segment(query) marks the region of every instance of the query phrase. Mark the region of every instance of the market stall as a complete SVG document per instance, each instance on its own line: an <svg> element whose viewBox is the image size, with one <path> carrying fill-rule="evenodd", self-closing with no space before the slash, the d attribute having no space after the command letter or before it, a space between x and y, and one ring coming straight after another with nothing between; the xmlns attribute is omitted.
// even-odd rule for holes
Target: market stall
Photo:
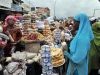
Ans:
<svg viewBox="0 0 100 75"><path fill-rule="evenodd" d="M15 17L11 16L8 16L12 18L13 18L15 23L13 27L13 28L8 30L9 32L10 38L12 38L13 42L10 44L12 45L11 52L9 52L10 55L5 57L6 61L3 63L8 63L3 67L5 67L4 71L4 75L14 74L18 75L16 74L20 73L22 75L31 75L33 74L40 75L44 74L42 75L63 75L65 72L65 67L64 65L67 61L64 56L64 51L67 50L67 45L65 39L68 40L72 39L69 37L65 37L65 31L61 29L60 28L60 22L56 22L52 23L55 25L50 25L47 19L44 19L39 16L39 15L34 13L34 22L31 21L33 15L29 13L30 14L25 14L21 17L22 19L22 21L19 21L19 19ZM37 68L39 67L40 67L38 71ZM7 20L8 18L5 20L8 22ZM42 22L42 26L41 24L40 22ZM66 32L66 34L70 34ZM17 36L18 34L18 38L17 40ZM32 74L30 73L31 71L32 73ZM6 50L5 51L7 54ZM33 66L35 67L30 67ZM12 69L7 69L10 68ZM13 64L13 68L12 66Z"/></svg>

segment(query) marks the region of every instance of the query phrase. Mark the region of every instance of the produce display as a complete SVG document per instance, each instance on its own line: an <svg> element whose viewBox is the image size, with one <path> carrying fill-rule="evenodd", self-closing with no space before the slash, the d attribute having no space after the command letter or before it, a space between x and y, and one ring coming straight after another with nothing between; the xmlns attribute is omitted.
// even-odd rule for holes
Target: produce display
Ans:
<svg viewBox="0 0 100 75"><path fill-rule="evenodd" d="M49 25L45 25L45 27L43 31L43 35L46 36L51 35L50 25L49 27Z"/></svg>
<svg viewBox="0 0 100 75"><path fill-rule="evenodd" d="M45 37L40 33L38 33L38 40L44 40Z"/></svg>
<svg viewBox="0 0 100 75"><path fill-rule="evenodd" d="M65 60L63 52L66 50L68 50L69 40L73 39L72 38L72 34L67 31L63 31L66 30L62 25L62 20L58 22L54 20L53 20L49 22L50 19L53 19L53 17L47 17L45 12L44 15L39 12L38 13L34 11L33 10L34 14L33 16L32 13L27 14L23 14L21 18L18 19L16 18L18 14L15 15L16 21L14 19L14 24L9 25L9 21L11 20L7 20L8 24L6 24L6 22L3 22L2 24L4 23L4 26L0 24L0 54L1 52L0 59L1 57L0 63L0 67L3 66L2 69L2 70L0 68L0 72L1 71L4 70L5 75L26 75L26 71L30 70L28 71L31 72L29 73L34 72L38 73L38 70L42 71L42 74L32 74L35 75L62 75L64 74L60 74L61 70L63 70L62 68L65 62ZM4 56L5 61L2 62L3 58ZM68 41L68 46L66 41L66 40ZM4 62L6 64L1 64ZM59 70L59 72L59 74L58 71L55 70ZM55 73L56 73L58 74L54 74ZM11 19L13 19L12 17ZM36 8L37 10L37 7ZM30 71L31 70L33 71ZM1 72L0 74L1 75Z"/></svg>
<svg viewBox="0 0 100 75"><path fill-rule="evenodd" d="M22 38L23 41L30 40L38 41L42 41L46 39L45 38L41 33L35 32L36 33L32 33L24 35Z"/></svg>
<svg viewBox="0 0 100 75"><path fill-rule="evenodd" d="M38 36L36 33L31 33L27 36L27 40L37 40Z"/></svg>
<svg viewBox="0 0 100 75"><path fill-rule="evenodd" d="M48 36L44 38L46 42L51 43L53 43L53 37L50 35L48 35Z"/></svg>

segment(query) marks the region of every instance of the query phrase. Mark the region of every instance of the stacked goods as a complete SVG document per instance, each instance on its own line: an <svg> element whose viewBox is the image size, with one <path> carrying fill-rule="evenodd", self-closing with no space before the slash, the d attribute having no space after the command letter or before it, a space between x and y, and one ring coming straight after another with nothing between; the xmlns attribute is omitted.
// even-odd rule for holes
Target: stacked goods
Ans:
<svg viewBox="0 0 100 75"><path fill-rule="evenodd" d="M62 43L61 42L61 30L59 29L55 29L53 33L53 36L55 41L54 42L58 44Z"/></svg>
<svg viewBox="0 0 100 75"><path fill-rule="evenodd" d="M50 47L48 45L44 45L43 47L42 45L41 52L41 58L42 68L43 66L42 70L42 74L45 75L52 75L53 73L53 67L51 63L51 58L50 51Z"/></svg>
<svg viewBox="0 0 100 75"><path fill-rule="evenodd" d="M36 27L35 23L31 23L31 28L35 30L36 28Z"/></svg>
<svg viewBox="0 0 100 75"><path fill-rule="evenodd" d="M46 36L51 35L51 31L49 25L45 25L45 27L43 31L43 35Z"/></svg>
<svg viewBox="0 0 100 75"><path fill-rule="evenodd" d="M24 24L23 35L22 40L25 41L29 41L27 40L32 41L37 41L38 39L38 34L36 30L35 25L31 25L27 23Z"/></svg>
<svg viewBox="0 0 100 75"><path fill-rule="evenodd" d="M37 32L32 32L28 33L28 34L23 36L22 39L24 41L29 41L27 40L31 41L29 40L33 41L37 41L38 40L38 36Z"/></svg>
<svg viewBox="0 0 100 75"><path fill-rule="evenodd" d="M27 23L31 23L31 15L29 14L24 14L23 17L24 22Z"/></svg>
<svg viewBox="0 0 100 75"><path fill-rule="evenodd" d="M59 48L51 48L51 54L53 67L57 67L62 66L65 62L63 51Z"/></svg>
<svg viewBox="0 0 100 75"><path fill-rule="evenodd" d="M48 35L48 36L44 38L46 42L50 44L51 43L53 43L53 37L50 35Z"/></svg>
<svg viewBox="0 0 100 75"><path fill-rule="evenodd" d="M31 33L27 36L27 40L37 40L38 36L37 33Z"/></svg>
<svg viewBox="0 0 100 75"><path fill-rule="evenodd" d="M29 24L26 23L23 25L22 36L23 34L22 39L23 41L30 40L36 40L36 34L34 33L34 29L30 28L29 29Z"/></svg>
<svg viewBox="0 0 100 75"><path fill-rule="evenodd" d="M28 28L29 28L28 24L24 24L23 27L22 31L23 35L27 35L28 33Z"/></svg>
<svg viewBox="0 0 100 75"><path fill-rule="evenodd" d="M30 33L22 37L22 39L23 41L28 40L32 40L39 41L43 41L45 38L41 33L35 32L34 33Z"/></svg>
<svg viewBox="0 0 100 75"><path fill-rule="evenodd" d="M60 23L59 22L55 22L56 29L53 31L53 36L55 44L59 46L60 48L61 44L62 35L61 32L62 32L60 28Z"/></svg>
<svg viewBox="0 0 100 75"><path fill-rule="evenodd" d="M52 31L51 33L50 26L49 25L45 25L45 27L43 31L43 35L46 37L44 38L46 42L47 41L49 43L53 42Z"/></svg>
<svg viewBox="0 0 100 75"><path fill-rule="evenodd" d="M38 33L38 40L42 41L43 39L44 41L44 36L40 33Z"/></svg>

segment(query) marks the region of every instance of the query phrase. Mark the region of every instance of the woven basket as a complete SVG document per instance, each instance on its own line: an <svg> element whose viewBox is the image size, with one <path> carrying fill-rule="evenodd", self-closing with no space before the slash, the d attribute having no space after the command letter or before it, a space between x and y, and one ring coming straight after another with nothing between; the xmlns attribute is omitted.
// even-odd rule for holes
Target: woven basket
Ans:
<svg viewBox="0 0 100 75"><path fill-rule="evenodd" d="M26 46L25 51L33 53L38 53L41 48L40 47L40 43L38 42L35 42L31 43L27 43Z"/></svg>

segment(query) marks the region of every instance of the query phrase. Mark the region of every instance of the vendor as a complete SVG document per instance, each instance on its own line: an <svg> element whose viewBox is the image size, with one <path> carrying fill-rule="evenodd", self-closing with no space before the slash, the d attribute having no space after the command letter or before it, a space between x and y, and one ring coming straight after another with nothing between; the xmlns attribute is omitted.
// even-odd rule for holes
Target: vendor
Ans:
<svg viewBox="0 0 100 75"><path fill-rule="evenodd" d="M11 54L12 47L17 44L20 40L22 36L20 29L16 28L15 26L16 18L13 16L7 16L5 20L5 25L3 26L4 30L4 33L8 35L9 37L10 38L8 43L7 44L7 45L4 50L6 50L4 52L5 56L10 56Z"/></svg>

